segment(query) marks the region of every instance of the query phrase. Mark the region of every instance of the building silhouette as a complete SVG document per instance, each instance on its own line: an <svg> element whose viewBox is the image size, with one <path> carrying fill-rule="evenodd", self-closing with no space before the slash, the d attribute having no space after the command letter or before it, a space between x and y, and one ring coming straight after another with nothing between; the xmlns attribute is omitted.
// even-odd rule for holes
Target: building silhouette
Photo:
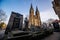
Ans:
<svg viewBox="0 0 60 40"><path fill-rule="evenodd" d="M22 30L23 22L23 15L20 14L15 12L12 12L8 23L7 28L11 30Z"/></svg>
<svg viewBox="0 0 60 40"><path fill-rule="evenodd" d="M34 10L32 4L31 5L29 13L29 26L40 26L41 24L40 14L38 9L36 5L36 7L35 16L34 14Z"/></svg>
<svg viewBox="0 0 60 40"><path fill-rule="evenodd" d="M60 0L55 0L51 3L53 4L53 8L56 14L57 14L60 20Z"/></svg>

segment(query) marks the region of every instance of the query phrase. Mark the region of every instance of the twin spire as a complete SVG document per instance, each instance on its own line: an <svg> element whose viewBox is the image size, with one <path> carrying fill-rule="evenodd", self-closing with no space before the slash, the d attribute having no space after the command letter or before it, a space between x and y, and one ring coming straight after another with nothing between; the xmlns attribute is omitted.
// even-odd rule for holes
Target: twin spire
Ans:
<svg viewBox="0 0 60 40"><path fill-rule="evenodd" d="M29 25L32 26L30 25L36 26L40 26L41 22L39 12L38 7L36 5L36 9L35 13L32 5L31 3L30 11L29 14L30 12L29 17Z"/></svg>
<svg viewBox="0 0 60 40"><path fill-rule="evenodd" d="M37 5L36 7L36 12L39 11ZM34 11L32 4L31 5L30 9L33 9Z"/></svg>

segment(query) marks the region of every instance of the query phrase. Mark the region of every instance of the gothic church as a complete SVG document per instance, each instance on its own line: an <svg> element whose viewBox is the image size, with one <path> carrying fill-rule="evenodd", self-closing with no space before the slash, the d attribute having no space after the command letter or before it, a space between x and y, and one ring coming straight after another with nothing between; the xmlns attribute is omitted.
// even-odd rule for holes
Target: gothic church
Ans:
<svg viewBox="0 0 60 40"><path fill-rule="evenodd" d="M38 8L36 6L35 16L34 14L34 10L32 4L31 5L29 13L29 26L33 25L34 26L40 27L41 23L40 14Z"/></svg>

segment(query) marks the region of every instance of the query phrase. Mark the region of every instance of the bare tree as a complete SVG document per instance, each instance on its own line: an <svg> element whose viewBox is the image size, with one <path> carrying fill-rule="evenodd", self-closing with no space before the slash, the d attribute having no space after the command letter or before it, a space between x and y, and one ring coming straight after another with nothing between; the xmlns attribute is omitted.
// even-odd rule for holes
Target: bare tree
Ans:
<svg viewBox="0 0 60 40"><path fill-rule="evenodd" d="M0 24L3 20L3 22L6 21L7 16L3 10L0 10Z"/></svg>

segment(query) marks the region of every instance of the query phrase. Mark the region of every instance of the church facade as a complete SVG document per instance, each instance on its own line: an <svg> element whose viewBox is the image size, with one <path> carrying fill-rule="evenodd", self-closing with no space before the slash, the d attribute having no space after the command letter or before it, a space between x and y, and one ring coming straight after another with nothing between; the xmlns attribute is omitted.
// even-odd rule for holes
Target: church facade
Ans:
<svg viewBox="0 0 60 40"><path fill-rule="evenodd" d="M37 26L37 27L41 25L40 13L39 12L38 8L36 6L35 16L34 14L34 10L32 4L31 5L29 13L29 26L33 26L31 25L36 26Z"/></svg>

